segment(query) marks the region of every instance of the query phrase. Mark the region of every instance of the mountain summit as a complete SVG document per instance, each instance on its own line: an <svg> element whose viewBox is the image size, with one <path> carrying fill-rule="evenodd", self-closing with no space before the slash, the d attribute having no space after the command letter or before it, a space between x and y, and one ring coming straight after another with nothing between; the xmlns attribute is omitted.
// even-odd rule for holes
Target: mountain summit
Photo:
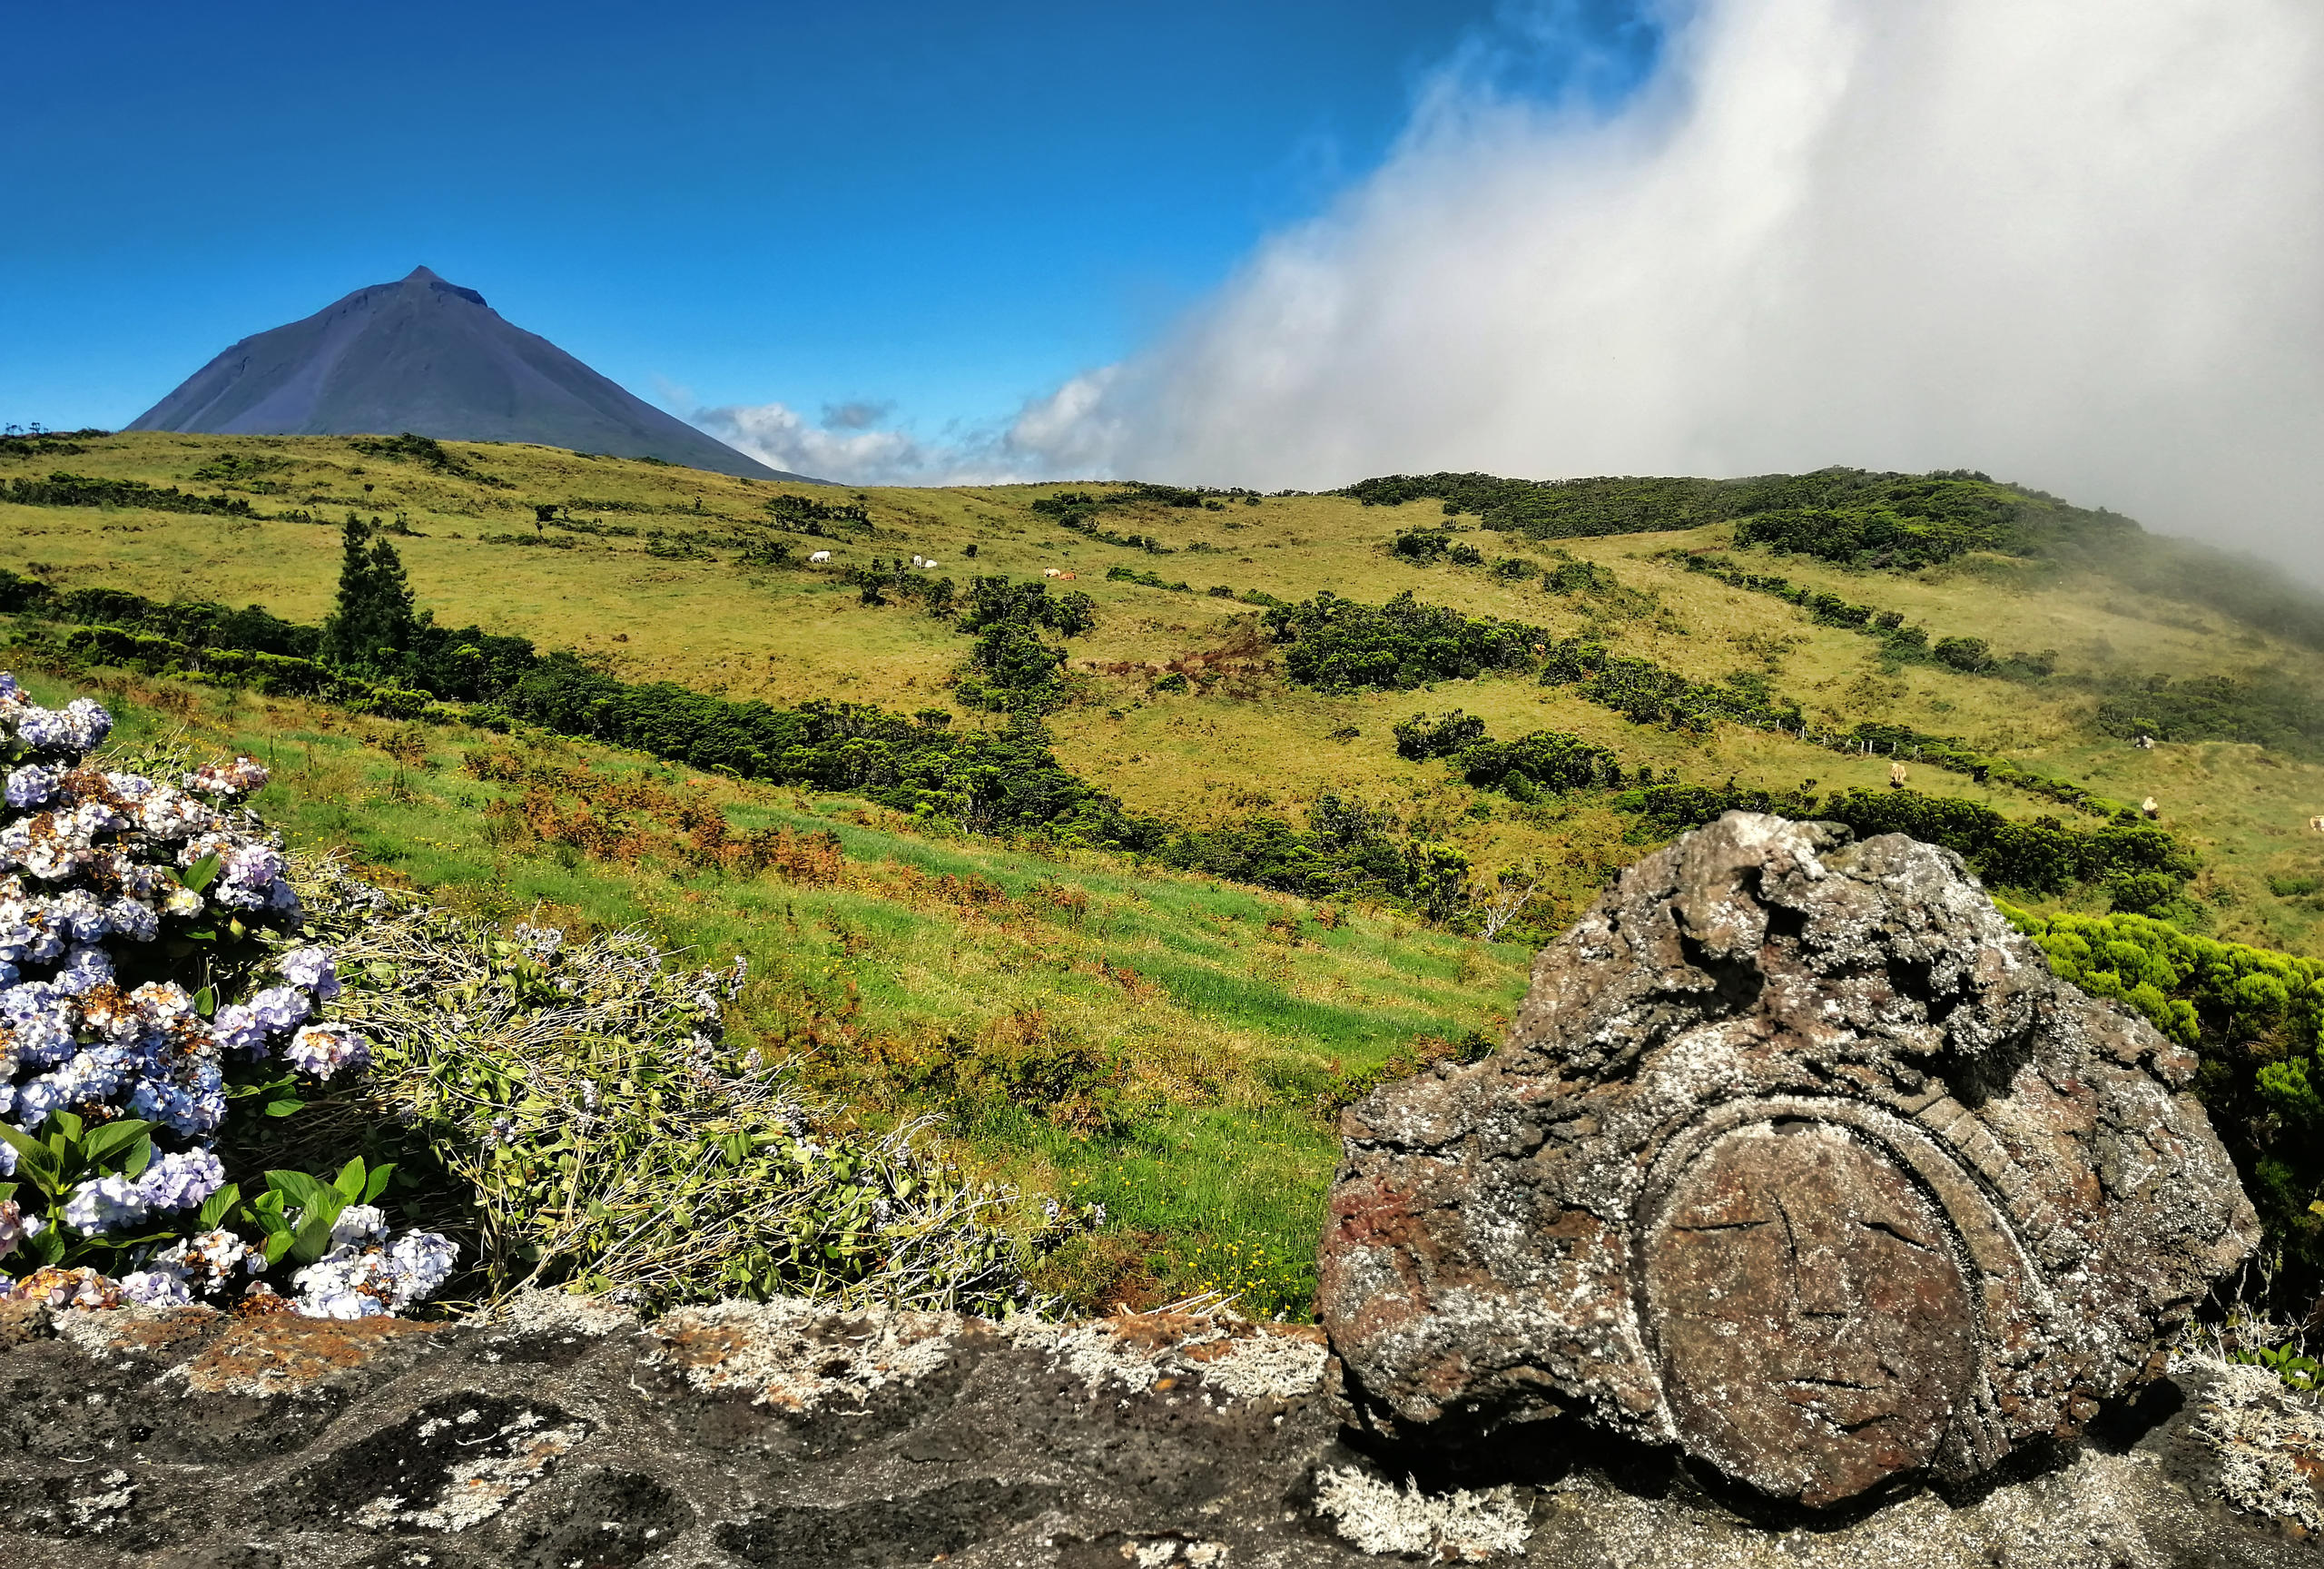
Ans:
<svg viewBox="0 0 2324 1569"><path fill-rule="evenodd" d="M399 281L359 289L308 318L247 338L226 350L129 426L131 429L230 434L328 435L416 433L439 439L531 443L627 458L646 458L734 476L797 479L806 478L769 468L635 397L544 339L507 322L477 291L449 283L423 265Z"/></svg>

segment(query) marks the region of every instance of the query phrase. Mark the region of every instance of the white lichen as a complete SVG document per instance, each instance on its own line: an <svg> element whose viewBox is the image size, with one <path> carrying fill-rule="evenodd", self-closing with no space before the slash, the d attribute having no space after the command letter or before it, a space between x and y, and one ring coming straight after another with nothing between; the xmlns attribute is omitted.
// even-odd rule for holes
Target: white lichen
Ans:
<svg viewBox="0 0 2324 1569"><path fill-rule="evenodd" d="M2324 1414L2313 1398L2287 1390L2273 1370L2260 1366L2216 1363L2217 1383L2204 1395L2193 1432L2220 1456L2221 1469L2216 1489L2230 1503L2242 1509L2295 1522L2310 1531L2324 1529L2324 1513L2309 1478L2310 1470L2324 1466Z"/></svg>
<svg viewBox="0 0 2324 1569"><path fill-rule="evenodd" d="M1531 1534L1530 1510L1514 1487L1503 1486L1482 1492L1461 1489L1428 1494L1409 1479L1402 1488L1354 1467L1325 1467L1318 1472L1315 1484L1317 1513L1328 1518L1339 1537L1367 1554L1418 1556L1443 1562L1478 1562L1496 1554L1521 1554Z"/></svg>

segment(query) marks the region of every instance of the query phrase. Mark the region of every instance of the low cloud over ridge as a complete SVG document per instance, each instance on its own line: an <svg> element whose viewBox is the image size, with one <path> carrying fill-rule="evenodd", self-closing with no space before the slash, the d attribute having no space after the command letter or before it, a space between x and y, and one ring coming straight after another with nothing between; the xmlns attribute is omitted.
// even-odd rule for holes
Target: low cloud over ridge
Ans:
<svg viewBox="0 0 2324 1569"><path fill-rule="evenodd" d="M1037 401L988 439L938 445L877 429L821 429L785 410L722 410L708 428L772 463L862 481L1114 476L1316 488L1381 472L1466 468L1538 477L1608 473L1740 474L1841 464L1913 470L1971 466L2230 545L2314 538L2324 485L2324 8L2295 0L1704 0L1669 7L1655 74L1611 115L1506 94L1512 62L1559 25L1557 6L1512 16L1434 75L1393 155L1324 215L1269 240L1230 283L1154 345Z"/></svg>

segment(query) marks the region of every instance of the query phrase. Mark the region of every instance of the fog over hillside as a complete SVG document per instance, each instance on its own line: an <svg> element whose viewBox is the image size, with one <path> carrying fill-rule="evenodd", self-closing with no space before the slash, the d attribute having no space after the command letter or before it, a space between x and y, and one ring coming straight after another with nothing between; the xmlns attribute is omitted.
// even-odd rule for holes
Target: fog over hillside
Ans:
<svg viewBox="0 0 2324 1569"><path fill-rule="evenodd" d="M2324 13L2304 0L2047 0L2034 6L1993 0L1673 0L1657 70L1611 116L1507 92L1565 38L1560 6L1518 10L1428 79L1398 150L1329 212L1266 242L1232 281L1154 344L1040 398L990 438L945 444L766 409L711 410L703 423L772 463L863 481L1109 474L1272 487L1328 487L1382 471L1472 469L1531 476L1792 471L1834 462L1912 470L1965 465L2136 515L2153 527L2250 548L2315 537L2324 449Z"/></svg>

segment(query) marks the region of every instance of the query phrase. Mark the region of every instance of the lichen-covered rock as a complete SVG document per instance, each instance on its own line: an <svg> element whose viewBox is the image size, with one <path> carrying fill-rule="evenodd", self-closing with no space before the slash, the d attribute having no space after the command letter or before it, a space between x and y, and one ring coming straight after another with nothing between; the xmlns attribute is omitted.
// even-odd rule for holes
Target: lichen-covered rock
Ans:
<svg viewBox="0 0 2324 1569"><path fill-rule="evenodd" d="M1597 1569L2297 1569L2324 1555L2296 1534L2319 1498L2300 1494L2314 1412L2223 1386L2216 1366L2183 1369L2048 1470L1952 1503L1925 1492L1805 1532L1737 1510L1672 1473L1582 1448L1497 1475L1421 1475L1347 1445L1317 1331L1167 1312L1062 1325L781 1302L709 1305L645 1324L606 1303L528 1294L489 1320L435 1324L229 1318L206 1308L60 1310L24 1321L0 1357L0 1564L65 1569L850 1569L942 1563L950 1569L1353 1569L1401 1558Z"/></svg>
<svg viewBox="0 0 2324 1569"><path fill-rule="evenodd" d="M2073 1435L2100 1406L2160 1371L2159 1343L2257 1243L2257 1219L2201 1107L2186 1091L2195 1061L2143 1021L2057 979L1951 854L1895 834L1851 844L1845 829L1738 812L1630 867L1575 928L1542 952L1508 1043L1490 1060L1391 1084L1349 1110L1320 1253L1322 1314L1360 1419L1385 1435L1523 1443L1524 1425L1561 1415L1651 1445L1675 1446L1766 1495L1820 1507L1912 1473L1966 1479L2036 1438Z"/></svg>

